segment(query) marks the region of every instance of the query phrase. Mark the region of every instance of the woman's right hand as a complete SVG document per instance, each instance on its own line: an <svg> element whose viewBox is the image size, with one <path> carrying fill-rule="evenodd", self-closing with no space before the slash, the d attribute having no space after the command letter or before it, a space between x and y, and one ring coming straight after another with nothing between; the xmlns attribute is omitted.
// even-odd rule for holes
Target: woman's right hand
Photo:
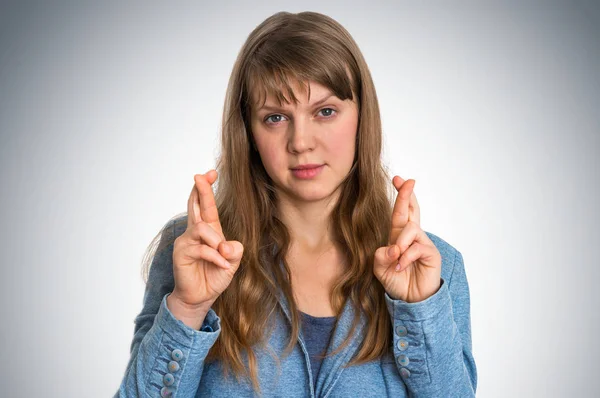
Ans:
<svg viewBox="0 0 600 398"><path fill-rule="evenodd" d="M197 308L209 308L217 298L230 284L242 258L244 247L239 241L227 241L223 234L211 185L217 180L217 170L211 169L207 174L194 176L195 183L188 200L187 230L174 241L173 262L173 269L175 284L174 290L171 294L180 303L192 309Z"/></svg>

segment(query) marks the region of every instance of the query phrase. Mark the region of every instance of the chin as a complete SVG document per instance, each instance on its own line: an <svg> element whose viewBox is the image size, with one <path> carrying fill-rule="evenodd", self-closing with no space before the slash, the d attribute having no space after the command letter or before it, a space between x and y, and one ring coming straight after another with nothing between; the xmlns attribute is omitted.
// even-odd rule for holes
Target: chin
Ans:
<svg viewBox="0 0 600 398"><path fill-rule="evenodd" d="M306 201L308 202L325 200L333 195L335 191L331 188L320 185L321 186L301 187L297 187L291 192L294 197L298 200Z"/></svg>
<svg viewBox="0 0 600 398"><path fill-rule="evenodd" d="M326 179L320 180L298 180L292 177L290 179L285 178L282 183L275 183L276 190L281 192L292 200L299 201L311 202L324 200L332 196L336 191L336 187L338 188L341 181L336 184L332 183L332 181Z"/></svg>

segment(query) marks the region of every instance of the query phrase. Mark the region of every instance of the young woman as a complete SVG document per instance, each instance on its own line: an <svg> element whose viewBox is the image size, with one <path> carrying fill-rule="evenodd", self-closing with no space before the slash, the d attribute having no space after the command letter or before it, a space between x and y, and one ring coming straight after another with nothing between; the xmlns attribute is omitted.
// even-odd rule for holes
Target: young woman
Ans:
<svg viewBox="0 0 600 398"><path fill-rule="evenodd" d="M318 397L378 396L411 397L467 397L476 394L477 373L471 346L469 290L461 253L441 238L420 228L420 210L413 189L416 181L395 176L391 180L381 162L382 134L377 97L367 64L351 35L332 18L313 12L292 13L280 12L266 19L249 36L236 60L228 85L222 125L221 152L216 169L195 176L185 215L176 216L163 227L153 243L161 239L148 272L142 312L136 317L130 359L117 396L236 397L253 396Z"/></svg>

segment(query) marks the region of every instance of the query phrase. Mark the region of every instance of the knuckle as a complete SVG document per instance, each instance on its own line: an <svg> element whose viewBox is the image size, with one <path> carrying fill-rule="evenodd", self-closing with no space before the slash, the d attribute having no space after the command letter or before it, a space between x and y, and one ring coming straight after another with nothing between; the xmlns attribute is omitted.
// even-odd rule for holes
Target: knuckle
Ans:
<svg viewBox="0 0 600 398"><path fill-rule="evenodd" d="M400 248L400 253L404 254L408 249L408 245L407 244L402 242L403 243L399 243L398 245Z"/></svg>
<svg viewBox="0 0 600 398"><path fill-rule="evenodd" d="M173 245L173 251L174 255L180 251L180 249L181 241L179 237L175 239Z"/></svg>
<svg viewBox="0 0 600 398"><path fill-rule="evenodd" d="M204 221L199 221L199 222L193 225L194 233L197 235L202 236L204 228Z"/></svg>
<svg viewBox="0 0 600 398"><path fill-rule="evenodd" d="M173 243L173 248L174 251L178 251L182 249L181 248L186 246L186 234L184 233L176 238Z"/></svg>
<svg viewBox="0 0 600 398"><path fill-rule="evenodd" d="M394 216L403 216L405 214L402 209L395 209L392 214Z"/></svg>
<svg viewBox="0 0 600 398"><path fill-rule="evenodd" d="M200 236L202 239L206 240L207 237L210 233L211 229L212 229L208 223L204 221L201 221L194 226L196 234Z"/></svg>

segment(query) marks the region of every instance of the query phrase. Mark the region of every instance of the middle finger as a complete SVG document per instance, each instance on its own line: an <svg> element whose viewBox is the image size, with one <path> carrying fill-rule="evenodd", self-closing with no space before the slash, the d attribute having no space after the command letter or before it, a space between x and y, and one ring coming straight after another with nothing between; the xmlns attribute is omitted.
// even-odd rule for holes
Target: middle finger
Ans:
<svg viewBox="0 0 600 398"><path fill-rule="evenodd" d="M416 181L413 184L413 189L411 190L411 194L409 200L409 205L408 220L413 221L420 225L420 208L416 196L414 192L414 188ZM398 177L398 184L393 180L395 188L399 191L402 186L406 181L399 176Z"/></svg>
<svg viewBox="0 0 600 398"><path fill-rule="evenodd" d="M394 185L398 191L395 203L392 212L390 233L389 240L389 244L393 244L409 220L409 204L411 185L411 180L398 184L400 177L396 180L395 176L393 180Z"/></svg>
<svg viewBox="0 0 600 398"><path fill-rule="evenodd" d="M211 185L216 179L215 175L216 171L211 175L210 175L214 170L210 170L209 172L203 175L195 175L194 178L196 183L195 185L198 191L200 212L202 221L207 223L220 234L222 235L222 230L219 218L218 211ZM210 181L208 177L212 177Z"/></svg>

